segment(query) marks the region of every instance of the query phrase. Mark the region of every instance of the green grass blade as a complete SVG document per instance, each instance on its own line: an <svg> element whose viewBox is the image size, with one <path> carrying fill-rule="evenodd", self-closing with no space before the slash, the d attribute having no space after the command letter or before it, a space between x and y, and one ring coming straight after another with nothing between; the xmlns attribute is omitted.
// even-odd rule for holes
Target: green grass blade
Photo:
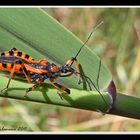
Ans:
<svg viewBox="0 0 140 140"><path fill-rule="evenodd" d="M122 93L118 92L117 95L117 96L114 106L110 112L112 114L113 114L117 115L131 118L140 119L140 98L135 97L127 95L122 94Z"/></svg>
<svg viewBox="0 0 140 140"><path fill-rule="evenodd" d="M107 111L108 107L103 101L98 92L93 91L89 91L73 89L71 87L71 94L69 95L63 95L63 100L61 99L57 93L57 89L56 89L50 84L45 84L36 90L32 92L29 93L27 97L24 97L25 89L28 87L32 86L32 84L29 85L29 84L25 82L21 82L17 80L12 80L11 84L9 89L4 92L0 94L1 97L6 97L16 99L26 100L31 101L50 104L66 106L73 107L81 109L101 111L103 112ZM0 79L4 81L2 82L1 83L0 90L2 90L4 88L8 81L8 78L1 76L0 75ZM106 100L109 104L110 101L111 103L110 98L107 93L104 92L103 95Z"/></svg>
<svg viewBox="0 0 140 140"><path fill-rule="evenodd" d="M108 107L105 104L102 99L99 95L98 92L81 90L73 89L71 89L71 94L69 95L63 95L63 100L61 100L57 93L57 90L53 88L49 83L46 88L46 84L39 88L35 91L30 93L27 98L24 98L24 90L30 85L27 83L21 82L17 80L12 80L11 84L11 88L9 88L5 94L0 93L0 97L3 97L17 99L29 101L44 103L64 106L76 108L89 110L94 111L100 111L104 112L107 111ZM113 114L121 116L129 117L131 118L140 119L140 99L135 97L127 96L129 95L124 95L120 93L117 93L117 97L115 103L113 107L110 111L109 114ZM0 76L0 79L4 81L1 83L0 90L2 90L5 86L8 80L8 78ZM110 100L110 99L107 93L103 92L103 96L109 104Z"/></svg>

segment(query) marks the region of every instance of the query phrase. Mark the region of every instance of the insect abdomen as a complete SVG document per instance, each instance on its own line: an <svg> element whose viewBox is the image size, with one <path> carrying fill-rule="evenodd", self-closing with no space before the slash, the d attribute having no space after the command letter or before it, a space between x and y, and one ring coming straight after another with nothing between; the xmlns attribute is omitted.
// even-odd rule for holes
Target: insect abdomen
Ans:
<svg viewBox="0 0 140 140"><path fill-rule="evenodd" d="M13 68L14 64L8 63L0 63L0 70L5 71L11 72L12 68ZM19 74L23 72L22 71L20 65L17 64L15 69L15 73Z"/></svg>
<svg viewBox="0 0 140 140"><path fill-rule="evenodd" d="M0 56L4 56L7 57L12 56L16 57L29 61L33 60L33 58L27 54L25 53L23 53L17 50L18 51L14 51L10 50L12 51L7 51L0 54Z"/></svg>

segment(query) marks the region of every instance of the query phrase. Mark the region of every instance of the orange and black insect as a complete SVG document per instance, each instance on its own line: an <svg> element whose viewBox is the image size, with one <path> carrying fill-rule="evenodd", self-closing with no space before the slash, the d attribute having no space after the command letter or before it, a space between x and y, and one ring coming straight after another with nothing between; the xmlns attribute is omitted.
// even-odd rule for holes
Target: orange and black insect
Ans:
<svg viewBox="0 0 140 140"><path fill-rule="evenodd" d="M49 79L53 86L64 93L70 94L70 90L67 88L55 82L56 78L60 76L71 76L72 74L76 74L76 71L72 68L71 67L72 61L73 63L73 58L67 61L66 65L59 67L54 64L55 63L50 63L46 60L35 60L30 56L27 54L23 53L15 48L12 48L10 51L4 52L0 54L0 70L10 72L10 76L6 89L8 88L11 80L14 74L14 73L19 75L22 74L26 77L29 83L36 82L36 84L30 88L26 90L25 96L26 96L28 92L33 90L39 86L45 81L43 80ZM76 64L77 72L80 73L77 61L76 59ZM68 75L63 75L61 74L65 73ZM80 77L78 76L79 77L79 81L80 81ZM61 92L58 93L61 94Z"/></svg>
<svg viewBox="0 0 140 140"><path fill-rule="evenodd" d="M27 79L29 83L36 83L36 84L26 90L25 95L25 97L28 93L29 92L42 85L43 82L47 79L49 79L51 83L59 92L58 92L61 98L62 98L61 95L63 93L70 94L70 90L67 88L55 82L58 76L59 77L66 77L74 75L72 74L78 75L78 82L80 85L81 80L80 76L83 76L90 81L90 82L99 93L103 99L106 104L108 105L103 96L95 85L89 77L81 74L80 71L78 63L77 58L82 49L88 41L91 36L97 27L101 25L102 23L101 21L94 29L90 34L88 38L85 42L80 48L76 55L68 60L65 65L59 67L53 63L50 63L46 60L35 60L30 56L27 54L20 51L15 48L11 49L10 51L4 52L0 54L0 70L10 72L10 77L7 85L5 89L7 89L14 74L20 74L24 75ZM71 67L74 62L75 62L76 68L76 70Z"/></svg>

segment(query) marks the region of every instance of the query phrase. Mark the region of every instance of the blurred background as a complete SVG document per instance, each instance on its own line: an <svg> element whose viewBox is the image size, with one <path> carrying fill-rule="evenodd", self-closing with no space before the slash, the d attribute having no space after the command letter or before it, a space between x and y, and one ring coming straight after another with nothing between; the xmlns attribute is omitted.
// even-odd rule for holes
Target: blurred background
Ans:
<svg viewBox="0 0 140 140"><path fill-rule="evenodd" d="M110 70L112 74L114 80L117 86L118 91L134 96L140 96L140 81L140 16L140 9L134 8L43 8L43 10L55 18L59 22L83 41L85 41L89 33L98 21L104 20L104 24L98 29L92 38L88 43L88 46L100 57ZM28 102L9 99L0 98L0 131L2 127L9 128L17 128L17 126L21 127L21 131L55 132L63 131L80 132L121 132L140 131L140 121L138 120L122 117L110 115L103 115L100 113L89 111L71 108L63 107L59 106Z"/></svg>

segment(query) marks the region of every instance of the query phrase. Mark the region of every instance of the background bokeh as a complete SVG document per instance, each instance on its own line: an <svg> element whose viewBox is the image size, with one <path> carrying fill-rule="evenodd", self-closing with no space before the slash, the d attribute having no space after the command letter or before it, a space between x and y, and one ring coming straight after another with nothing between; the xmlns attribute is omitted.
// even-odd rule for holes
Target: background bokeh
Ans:
<svg viewBox="0 0 140 140"><path fill-rule="evenodd" d="M44 8L42 9L52 16L59 22L72 32L84 42L89 33L97 22L103 20L104 24L99 28L91 39L88 43L88 46L98 55L111 71L114 80L117 86L117 89L125 94L128 94L134 96L140 96L140 81L139 83L140 77L140 9L136 8ZM71 131L76 132L80 131L87 132L87 131L94 132L120 132L140 131L140 124L139 120L131 119L128 118L110 115L103 115L99 113L95 112L70 108L59 106L28 102L9 99L0 98L0 131L2 127L9 128L14 128L20 127L24 129L24 131L41 131L45 132L62 131Z"/></svg>

